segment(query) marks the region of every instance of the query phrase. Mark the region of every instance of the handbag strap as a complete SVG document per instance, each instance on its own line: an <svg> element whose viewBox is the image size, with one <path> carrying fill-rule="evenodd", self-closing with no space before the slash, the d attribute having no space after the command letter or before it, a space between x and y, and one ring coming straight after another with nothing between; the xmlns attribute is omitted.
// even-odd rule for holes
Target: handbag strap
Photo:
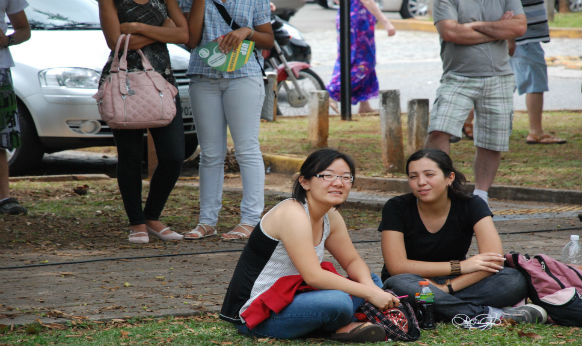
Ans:
<svg viewBox="0 0 582 346"><path fill-rule="evenodd" d="M237 23L234 20L230 15L227 10L222 3L217 3L216 1L212 0L211 0L226 23L234 30L238 30L241 26ZM261 70L263 77L267 77L263 67L260 62L256 49L254 49L254 55L257 62Z"/></svg>
<svg viewBox="0 0 582 346"><path fill-rule="evenodd" d="M110 73L117 73L119 70L119 55L118 57L120 47L123 40L125 36L125 34L121 34L118 38L116 44L114 52L114 56L110 69Z"/></svg>
<svg viewBox="0 0 582 346"><path fill-rule="evenodd" d="M127 55L131 34L121 34L117 42L111 69L110 72L115 72L119 73L119 83L120 93L126 96L129 92L127 82ZM151 64L141 49L137 49L137 51L140 56L145 73L152 81L157 90L161 92L164 90L164 81L163 81L151 75L156 72ZM123 52L121 58L119 58L120 43L125 39Z"/></svg>

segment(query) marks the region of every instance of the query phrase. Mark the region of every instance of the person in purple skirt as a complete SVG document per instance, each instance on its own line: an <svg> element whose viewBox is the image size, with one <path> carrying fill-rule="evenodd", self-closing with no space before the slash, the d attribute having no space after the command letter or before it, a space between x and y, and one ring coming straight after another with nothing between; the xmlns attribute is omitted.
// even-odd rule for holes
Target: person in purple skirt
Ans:
<svg viewBox="0 0 582 346"><path fill-rule="evenodd" d="M351 57L350 55L351 67L350 73L351 79L351 103L355 105L359 102L359 109L358 113L368 113L374 111L368 102L370 98L378 96L379 87L375 69L376 62L375 55L376 47L375 49L374 31L376 22L380 23L387 32L388 36L393 36L396 32L394 27L390 21L385 17L374 0L350 0L350 27ZM331 107L339 114L336 101L340 100L341 81L339 41L339 34L338 36L338 57L335 64L331 80L327 87L329 93L332 100ZM336 20L338 33L340 28L339 12Z"/></svg>

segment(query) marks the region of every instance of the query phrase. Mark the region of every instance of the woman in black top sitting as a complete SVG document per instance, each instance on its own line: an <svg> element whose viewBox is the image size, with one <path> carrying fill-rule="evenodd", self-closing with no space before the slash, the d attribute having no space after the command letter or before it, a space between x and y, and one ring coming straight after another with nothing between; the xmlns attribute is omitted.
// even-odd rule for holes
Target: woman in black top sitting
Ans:
<svg viewBox="0 0 582 346"><path fill-rule="evenodd" d="M406 172L412 193L390 199L384 206L380 226L382 251L385 265L382 272L383 287L391 289L400 295L408 294L413 297L419 290L419 281L428 279L435 296L435 311L437 319L449 321L458 313L473 318L480 316L498 318L504 317L526 322L545 321L545 312L541 307L529 305L521 308L506 308L519 302L526 297L527 289L525 278L514 268L505 268L502 244L492 219L492 214L487 204L480 197L467 195L462 188L466 178L455 169L449 156L440 150L424 149L411 155L406 164ZM474 235L477 241L478 254L466 258Z"/></svg>

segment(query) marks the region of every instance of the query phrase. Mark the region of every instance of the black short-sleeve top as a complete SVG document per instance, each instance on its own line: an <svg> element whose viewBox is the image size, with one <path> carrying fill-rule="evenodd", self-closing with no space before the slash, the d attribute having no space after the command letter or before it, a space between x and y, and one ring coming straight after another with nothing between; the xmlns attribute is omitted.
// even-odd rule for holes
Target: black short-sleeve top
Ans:
<svg viewBox="0 0 582 346"><path fill-rule="evenodd" d="M377 231L395 231L402 232L404 236L404 243L408 259L412 260L432 262L443 262L453 260L464 260L471 244L474 231L473 226L483 218L492 215L491 211L486 203L480 197L474 196L467 199L451 198L451 207L447 218L441 229L435 233L429 232L421 220L417 205L417 198L410 193L389 199L384 206L382 213L382 219ZM384 267L382 271L382 279L385 280L389 275Z"/></svg>

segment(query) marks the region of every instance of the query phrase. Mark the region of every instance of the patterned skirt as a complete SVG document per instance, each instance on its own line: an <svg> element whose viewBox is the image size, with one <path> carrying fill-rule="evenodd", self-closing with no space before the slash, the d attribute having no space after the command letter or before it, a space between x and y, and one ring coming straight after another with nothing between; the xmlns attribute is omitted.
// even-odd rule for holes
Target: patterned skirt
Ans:
<svg viewBox="0 0 582 346"><path fill-rule="evenodd" d="M13 87L11 73L9 68L0 69L0 148L11 150L20 146L21 142L20 130L18 117L16 96Z"/></svg>

